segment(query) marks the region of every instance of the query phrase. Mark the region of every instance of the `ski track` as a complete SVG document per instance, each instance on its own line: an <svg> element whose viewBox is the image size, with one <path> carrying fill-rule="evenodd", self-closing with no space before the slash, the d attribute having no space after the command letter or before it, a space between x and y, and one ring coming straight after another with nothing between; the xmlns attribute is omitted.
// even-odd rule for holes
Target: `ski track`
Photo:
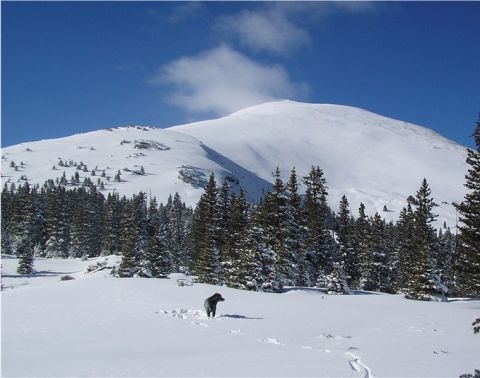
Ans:
<svg viewBox="0 0 480 378"><path fill-rule="evenodd" d="M363 377L366 378L374 378L369 367L362 362L360 357L350 352L346 352L345 354L350 358L349 363L352 369L360 373L363 369L364 374Z"/></svg>

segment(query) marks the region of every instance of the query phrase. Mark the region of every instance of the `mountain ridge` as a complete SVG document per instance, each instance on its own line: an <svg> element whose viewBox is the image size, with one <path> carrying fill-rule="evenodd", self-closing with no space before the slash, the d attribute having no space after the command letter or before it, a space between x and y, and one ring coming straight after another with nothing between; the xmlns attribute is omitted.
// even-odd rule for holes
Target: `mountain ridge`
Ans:
<svg viewBox="0 0 480 378"><path fill-rule="evenodd" d="M331 104L307 104L287 100L262 104L240 110L225 117L162 129L149 126L121 126L55 139L24 143L2 149L2 183L28 182L42 185L46 180L60 178L64 170L67 180L78 171L81 179L104 180L105 191L116 191L127 196L142 191L156 196L159 201L166 201L169 194L179 193L188 205L194 205L202 193L202 188L212 171L219 180L228 179L234 190L245 187L251 201L258 200L262 193L270 189L273 178L272 173L277 166L282 170L282 179L287 179L293 166L300 177L307 174L311 166L318 166L324 170L329 190L329 204L335 210L342 195L347 195L352 213L356 213L360 202L364 203L369 214L379 211L386 220L395 220L409 195L415 194L424 176L432 187L432 195L439 204L439 221L455 226L456 216L452 203L461 201L465 192L462 180L467 169L465 162L466 148L429 129L376 114L363 109ZM59 166L60 160L78 164L75 166ZM121 181L116 183L113 179L117 171L121 171ZM110 179L102 178L103 171Z"/></svg>

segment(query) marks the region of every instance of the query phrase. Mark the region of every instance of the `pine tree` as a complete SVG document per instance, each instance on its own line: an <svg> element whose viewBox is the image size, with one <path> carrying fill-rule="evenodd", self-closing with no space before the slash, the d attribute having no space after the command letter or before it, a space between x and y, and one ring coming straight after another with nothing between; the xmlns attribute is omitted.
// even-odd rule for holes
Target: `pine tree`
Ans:
<svg viewBox="0 0 480 378"><path fill-rule="evenodd" d="M310 286L312 283L308 274L306 260L305 231L303 207L302 206L302 201L298 191L299 187L297 176L295 168L293 168L291 172L290 177L286 185L288 217L288 246L291 252L293 260L295 264L295 269L292 273L293 284L297 286Z"/></svg>
<svg viewBox="0 0 480 378"><path fill-rule="evenodd" d="M225 245L222 266L222 280L224 284L230 287L243 288L249 288L248 284L245 282L244 277L249 274L248 269L250 267L249 262L243 261L243 266L241 259L245 258L246 250L247 231L249 218L248 213L248 205L245 196L245 192L241 188L239 196L232 196L231 205L230 221L226 233Z"/></svg>
<svg viewBox="0 0 480 378"><path fill-rule="evenodd" d="M305 213L305 223L307 234L306 238L307 258L308 263L312 268L309 273L312 277L311 281L316 282L318 276L324 275L332 269L332 256L333 240L327 226L330 211L327 204L327 187L323 172L319 167L312 167L308 175L304 179L306 189L304 209Z"/></svg>
<svg viewBox="0 0 480 378"><path fill-rule="evenodd" d="M368 242L368 250L367 254L369 263L368 264L368 268L363 272L361 285L363 289L373 291L388 292L390 287L389 282L390 274L389 267L388 252L386 249L385 240L386 242L385 224L380 215L376 213L370 222L370 232Z"/></svg>
<svg viewBox="0 0 480 378"><path fill-rule="evenodd" d="M19 256L19 264L17 268L17 273L24 275L30 275L35 272L33 267L34 263L34 250L32 245L28 237L24 237L19 245L17 253Z"/></svg>
<svg viewBox="0 0 480 378"><path fill-rule="evenodd" d="M162 223L157 203L155 198L152 198L149 204L148 212L147 231L148 239L144 256L146 268L146 273L148 276L160 278L166 278L172 271L172 260L170 251L167 247L166 241L167 225L166 223Z"/></svg>
<svg viewBox="0 0 480 378"><path fill-rule="evenodd" d="M145 253L148 241L147 228L147 210L145 193L141 192L137 195L133 196L129 210L127 215L128 219L128 227L125 231L127 235L126 241L123 245L122 252L122 261L118 270L119 277L126 277L141 276L145 274Z"/></svg>
<svg viewBox="0 0 480 378"><path fill-rule="evenodd" d="M417 207L413 213L414 223L414 231L412 243L413 251L411 251L412 264L405 283L405 296L410 299L429 300L441 297L445 294L446 288L435 271L436 265L435 252L433 246L435 239L435 231L431 225L437 216L433 214L432 209L436 205L431 197L431 191L425 178L423 179L422 184L415 197L413 203Z"/></svg>
<svg viewBox="0 0 480 378"><path fill-rule="evenodd" d="M471 297L476 297L480 296L480 115L473 135L477 149L476 151L469 149L466 162L469 166L465 185L468 190L463 202L458 207L460 218L460 244L455 257L455 292L459 295Z"/></svg>
<svg viewBox="0 0 480 378"><path fill-rule="evenodd" d="M270 239L270 247L274 250L277 255L277 264L276 269L279 276L281 286L290 286L295 285L298 272L294 250L292 237L293 229L293 215L288 203L286 188L280 177L280 171L278 166L275 173L275 180L272 192L266 197L267 205L266 209L270 212L267 216L269 223L268 228L271 232Z"/></svg>
<svg viewBox="0 0 480 378"><path fill-rule="evenodd" d="M324 282L324 287L328 295L329 294L348 294L350 290L347 281L344 269L339 262L334 262L333 265L332 271L323 278Z"/></svg>
<svg viewBox="0 0 480 378"><path fill-rule="evenodd" d="M360 203L359 210L359 216L356 220L355 225L355 248L357 252L358 266L358 283L354 286L363 289L363 283L366 282L370 271L370 251L369 247L370 229L370 225L367 216L365 212L365 205L362 203Z"/></svg>
<svg viewBox="0 0 480 378"><path fill-rule="evenodd" d="M272 201L268 198L271 194L268 192L258 205L252 215L251 223L252 225L249 234L247 243L248 253L250 257L256 257L261 264L261 273L254 276L260 291L275 292L280 292L282 288L282 284L281 277L278 271L278 255L273 246L276 242L274 228L272 218L273 211L272 206ZM250 266L259 267L250 261ZM254 270L258 273L257 269Z"/></svg>
<svg viewBox="0 0 480 378"><path fill-rule="evenodd" d="M220 263L215 239L217 207L217 188L213 172L208 183L198 203L194 214L194 218L192 228L192 235L194 252L193 265L193 272L198 278L199 282L213 284L219 283L220 275Z"/></svg>
<svg viewBox="0 0 480 378"><path fill-rule="evenodd" d="M343 195L339 206L339 212L336 218L336 229L339 252L337 262L339 263L339 267L344 271L348 283L350 284L358 280L358 265L354 241L354 222L350 215L349 204L345 195Z"/></svg>
<svg viewBox="0 0 480 378"><path fill-rule="evenodd" d="M192 217L192 213L191 209L186 207L182 201L180 196L177 191L170 203L170 206L165 206L166 216L165 222L167 223L166 240L167 246L172 256L172 271L177 272L188 273L188 268L191 264L190 259L190 255L188 245L188 231L191 227Z"/></svg>

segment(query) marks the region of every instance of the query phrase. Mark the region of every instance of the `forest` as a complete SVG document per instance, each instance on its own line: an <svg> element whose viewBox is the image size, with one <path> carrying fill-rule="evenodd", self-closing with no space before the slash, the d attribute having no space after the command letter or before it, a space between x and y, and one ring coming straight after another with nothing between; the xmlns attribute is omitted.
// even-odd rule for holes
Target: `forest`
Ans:
<svg viewBox="0 0 480 378"><path fill-rule="evenodd" d="M368 217L368 211L362 203L357 211L350 209L347 196L343 196L335 211L327 205L328 188L323 169L314 166L303 178L292 168L288 181L282 182L280 168L274 172L275 180L271 190L263 195L259 203L247 203L245 191L232 192L227 179L218 184L212 173L196 208L187 207L177 193L164 204L141 192L128 199L112 191L107 194L89 180L83 183L76 180L49 180L42 186L30 186L27 181L20 185L5 185L1 196L2 222L1 254L13 254L20 258L18 273L27 275L34 273L34 257L61 258L88 258L112 254L122 255L122 262L113 274L119 277L166 277L174 271L194 275L199 282L250 290L279 292L286 286L320 287L331 293L348 294L352 289L404 294L407 298L424 300L443 299L448 296L480 297L480 120L474 134L477 150L468 150L467 162L469 169L465 182L468 192L462 203L456 205L460 216L460 225L453 230L435 221L435 202L426 179L422 180L417 191L405 199L405 205L396 222L386 222L378 212ZM305 194L299 194L300 179L305 189Z"/></svg>

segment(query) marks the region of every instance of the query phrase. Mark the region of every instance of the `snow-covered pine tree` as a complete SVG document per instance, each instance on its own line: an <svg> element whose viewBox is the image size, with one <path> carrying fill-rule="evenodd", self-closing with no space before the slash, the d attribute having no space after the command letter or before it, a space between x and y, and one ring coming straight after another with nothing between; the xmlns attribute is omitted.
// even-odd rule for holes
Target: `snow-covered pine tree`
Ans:
<svg viewBox="0 0 480 378"><path fill-rule="evenodd" d="M120 254L122 247L122 232L121 223L123 212L122 202L118 193L108 193L106 200L104 209L103 222L104 225L103 230L103 250L108 254Z"/></svg>
<svg viewBox="0 0 480 378"><path fill-rule="evenodd" d="M190 262L190 256L187 243L188 234L188 230L191 226L192 210L186 207L177 191L174 196L171 202L171 205L166 207L166 213L167 233L166 240L168 248L171 252L172 256L173 271L178 272L187 273Z"/></svg>
<svg viewBox="0 0 480 378"><path fill-rule="evenodd" d="M443 231L440 229L438 237L438 243L437 264L436 268L439 275L442 280L447 287L453 287L454 283L453 270L453 261L457 242L455 235L452 234L451 230L447 227L445 231Z"/></svg>
<svg viewBox="0 0 480 378"><path fill-rule="evenodd" d="M148 239L144 256L145 262L146 274L151 277L166 278L172 271L172 260L170 251L169 251L165 242L166 238L167 223L162 223L157 203L155 198L152 198L149 203L148 212L147 231Z"/></svg>
<svg viewBox="0 0 480 378"><path fill-rule="evenodd" d="M350 215L349 204L346 196L343 194L339 207L339 211L336 218L336 223L335 221L338 247L339 251L337 261L342 269L344 270L347 281L350 285L358 280L359 275L358 270L358 265L354 241L355 229L354 221Z"/></svg>
<svg viewBox="0 0 480 378"><path fill-rule="evenodd" d="M228 236L227 232L229 227L230 222L231 210L230 187L226 178L224 178L221 186L218 191L217 200L216 212L215 217L215 239L216 247L218 251L219 260L223 263L226 245Z"/></svg>
<svg viewBox="0 0 480 378"><path fill-rule="evenodd" d="M272 192L268 194L265 199L269 213L267 217L270 223L268 229L272 232L270 236L270 247L277 253L277 264L276 268L282 287L286 285L290 286L295 285L298 272L294 250L292 237L293 231L293 217L292 210L288 203L286 188L281 179L278 166L275 172L275 180Z"/></svg>
<svg viewBox="0 0 480 378"><path fill-rule="evenodd" d="M389 265L388 252L385 245L385 223L377 212L370 221L370 232L368 242L368 250L367 254L369 263L367 269L363 272L361 286L364 290L385 292L389 292L389 280L390 276Z"/></svg>
<svg viewBox="0 0 480 378"><path fill-rule="evenodd" d="M263 198L251 216L251 225L248 234L245 258L241 258L241 262L243 270L246 274L242 282L249 288L269 292L280 292L282 288L281 280L278 273L277 268L278 256L275 250L271 247L272 243L271 236L272 235L270 218L272 213L269 207L269 201ZM268 197L269 193L265 196Z"/></svg>
<svg viewBox="0 0 480 378"><path fill-rule="evenodd" d="M310 279L306 262L305 231L303 208L301 198L298 192L299 188L298 180L295 168L292 168L289 179L286 184L287 206L289 216L288 219L288 246L290 250L296 266L296 268L292 273L293 283L297 286L310 286L313 284Z"/></svg>
<svg viewBox="0 0 480 378"><path fill-rule="evenodd" d="M45 201L45 224L48 237L45 248L45 253L46 257L66 258L69 254L71 215L69 211L70 203L70 196L67 192L63 185L46 187L44 203Z"/></svg>
<svg viewBox="0 0 480 378"><path fill-rule="evenodd" d="M245 191L241 189L238 197L233 195L231 201L231 208L228 227L225 231L226 235L224 249L224 253L222 257L222 282L229 287L242 288L247 288L249 287L244 277L249 274L248 269L251 267L246 256L241 256L247 254L246 250L247 232L249 223L248 205L245 196ZM243 265L241 259L244 258Z"/></svg>
<svg viewBox="0 0 480 378"><path fill-rule="evenodd" d="M470 297L476 297L480 296L480 114L473 136L477 147L476 151L468 149L467 163L469 166L465 185L468 191L464 198L464 200L458 207L460 215L460 245L456 252L455 259L455 294Z"/></svg>
<svg viewBox="0 0 480 378"><path fill-rule="evenodd" d="M398 256L399 262L397 278L395 286L397 292L404 292L407 290L408 284L412 279L415 261L414 257L415 245L415 221L413 211L410 202L408 202L407 207L403 208L398 219L397 223L398 239L396 252Z"/></svg>
<svg viewBox="0 0 480 378"><path fill-rule="evenodd" d="M322 284L328 294L348 294L350 290L347 281L345 274L345 270L344 269L339 262L334 262L331 272L326 275L323 279L323 283Z"/></svg>
<svg viewBox="0 0 480 378"><path fill-rule="evenodd" d="M217 188L214 174L212 173L204 192L199 201L195 210L192 228L192 245L193 251L192 268L193 272L198 278L199 282L211 284L218 284L220 281L220 264L215 236L216 230L216 226L215 222L217 214Z"/></svg>
<svg viewBox="0 0 480 378"><path fill-rule="evenodd" d="M144 264L145 266L144 256L148 241L147 228L147 210L145 193L141 192L137 195L134 195L131 201L127 215L129 227L125 230L127 237L126 241L122 247L122 261L118 270L118 275L121 277L127 277L140 276L144 275Z"/></svg>
<svg viewBox="0 0 480 378"><path fill-rule="evenodd" d="M436 217L432 211L433 207L437 206L434 202L426 179L423 179L420 189L417 192L413 203L416 207L414 214L414 227L412 263L412 269L405 288L405 296L410 299L425 300L430 300L439 298L443 298L447 290L435 272L435 251L432 249L435 241L435 231L431 225Z"/></svg>
<svg viewBox="0 0 480 378"><path fill-rule="evenodd" d="M17 273L24 275L30 275L35 272L33 267L34 263L34 249L27 235L22 238L20 243L18 244L18 248L17 253L19 257L19 264L17 268Z"/></svg>
<svg viewBox="0 0 480 378"><path fill-rule="evenodd" d="M323 275L332 269L332 248L334 243L330 232L327 227L328 217L330 213L327 203L327 187L323 172L319 167L312 167L308 175L303 178L306 188L304 207L306 232L307 232L306 240L307 258L308 263L313 269L309 273L312 277L310 281L315 282L319 281L317 277Z"/></svg>
<svg viewBox="0 0 480 378"><path fill-rule="evenodd" d="M365 205L362 203L360 203L359 210L359 215L355 222L355 248L357 252L358 268L358 282L354 287L361 289L361 282L365 282L369 273L370 265L369 245L370 231L370 226L368 218L365 212Z"/></svg>

